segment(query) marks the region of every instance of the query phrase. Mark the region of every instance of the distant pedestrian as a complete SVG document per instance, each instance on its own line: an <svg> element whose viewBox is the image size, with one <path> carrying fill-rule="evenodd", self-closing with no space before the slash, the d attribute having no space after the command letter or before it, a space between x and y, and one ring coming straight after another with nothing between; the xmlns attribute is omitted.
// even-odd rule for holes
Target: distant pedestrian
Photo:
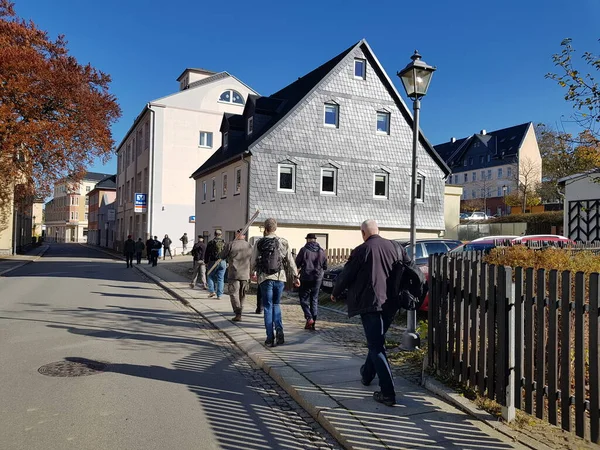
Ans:
<svg viewBox="0 0 600 450"><path fill-rule="evenodd" d="M284 343L284 334L280 304L285 281L289 278L293 279L294 286L299 287L300 283L294 259L291 254L288 241L275 235L277 224L276 219L269 218L264 222L265 236L258 241L253 250L251 261L252 271L257 270L258 280L261 292L262 302L264 309L264 321L267 338L264 345L273 347ZM273 328L275 326L275 334Z"/></svg>
<svg viewBox="0 0 600 450"><path fill-rule="evenodd" d="M206 264L204 260L207 246L204 242L203 236L198 236L198 241L194 245L191 252L194 259L194 269L191 283L189 287L194 288L199 275L200 278L201 288L207 289L206 270Z"/></svg>
<svg viewBox="0 0 600 450"><path fill-rule="evenodd" d="M207 277L207 287L209 291L209 297L216 297L219 301L224 290L224 276L226 268L226 261L219 261L219 257L225 246L225 244L222 238L222 231L218 228L214 233L214 238L207 245L205 255L205 259L207 270L213 270Z"/></svg>
<svg viewBox="0 0 600 450"><path fill-rule="evenodd" d="M182 255L185 255L187 250L187 246L189 241L188 238L187 233L184 233L180 240L182 243Z"/></svg>
<svg viewBox="0 0 600 450"><path fill-rule="evenodd" d="M300 276L301 285L299 289L299 299L306 320L305 329L310 330L315 330L315 323L317 319L318 311L318 304L319 292L323 277L324 271L327 270L327 259L324 251L320 246L314 233L309 233L306 237L307 244L298 252L295 260Z"/></svg>
<svg viewBox="0 0 600 450"><path fill-rule="evenodd" d="M152 236L150 236L146 242L146 257L147 255L148 264L151 264L152 262L152 250L154 243Z"/></svg>
<svg viewBox="0 0 600 450"><path fill-rule="evenodd" d="M241 229L236 232L236 236L235 240L227 244L219 257L228 263L228 291L235 316L232 321L241 321L243 308L250 277L250 261L252 254L252 246L245 240L245 236Z"/></svg>
<svg viewBox="0 0 600 450"><path fill-rule="evenodd" d="M162 241L163 253L163 260L167 259L166 258L166 253L168 252L171 259L173 259L170 248L172 241L168 236L166 233Z"/></svg>
<svg viewBox="0 0 600 450"><path fill-rule="evenodd" d="M159 253L162 247L162 243L158 240L157 236L154 236L151 252L151 259L152 265L153 267L157 266L157 262L159 257Z"/></svg>
<svg viewBox="0 0 600 450"><path fill-rule="evenodd" d="M133 258L135 251L135 241L133 241L132 236L128 234L128 239L125 241L124 246L124 254L126 258L127 265L127 269L133 266Z"/></svg>
<svg viewBox="0 0 600 450"><path fill-rule="evenodd" d="M142 255L145 245L141 238L138 238L138 241L135 242L135 250L137 262L138 266L141 263Z"/></svg>
<svg viewBox="0 0 600 450"><path fill-rule="evenodd" d="M396 402L396 397L392 373L387 359L385 347L385 335L398 309L397 301L387 301L388 287L388 279L392 273L393 264L398 260L398 246L391 241L380 237L377 223L373 220L367 220L361 224L361 231L364 243L354 249L342 272L337 278L331 297L333 302L348 288L347 300L348 316L360 315L367 341L368 351L367 360L360 370L362 383L368 386L377 374L381 391L374 392L373 397L375 401L392 407ZM401 249L403 261L409 262L405 252Z"/></svg>

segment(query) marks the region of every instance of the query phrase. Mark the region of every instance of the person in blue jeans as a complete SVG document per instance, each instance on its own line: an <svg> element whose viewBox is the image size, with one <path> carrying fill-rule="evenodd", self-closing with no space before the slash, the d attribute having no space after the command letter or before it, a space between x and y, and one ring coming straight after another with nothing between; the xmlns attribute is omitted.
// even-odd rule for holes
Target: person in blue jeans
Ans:
<svg viewBox="0 0 600 450"><path fill-rule="evenodd" d="M267 337L265 341L266 346L273 347L284 344L284 332L280 304L285 282L288 278L293 279L294 286L299 287L300 283L295 262L290 250L287 240L276 236L277 223L275 219L269 218L264 222L265 236L254 245L251 261L251 272L256 271L264 310L264 321Z"/></svg>
<svg viewBox="0 0 600 450"><path fill-rule="evenodd" d="M225 246L225 244L222 238L222 231L218 229L214 231L214 239L207 244L205 255L206 270L209 271L212 269L211 273L207 276L207 286L209 293L209 297L215 297L220 300L224 290L224 279L226 268L226 261L220 261L220 256Z"/></svg>

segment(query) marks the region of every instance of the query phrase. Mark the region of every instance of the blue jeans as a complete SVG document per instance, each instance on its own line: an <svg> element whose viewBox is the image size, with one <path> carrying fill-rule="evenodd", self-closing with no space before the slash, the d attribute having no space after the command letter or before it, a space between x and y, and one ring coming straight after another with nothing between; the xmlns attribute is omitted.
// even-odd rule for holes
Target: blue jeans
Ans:
<svg viewBox="0 0 600 450"><path fill-rule="evenodd" d="M260 289L264 310L264 321L267 337L269 340L274 339L274 334L273 325L275 325L275 329L283 331L282 317L281 312L280 303L284 285L284 281L266 280L260 284Z"/></svg>
<svg viewBox="0 0 600 450"><path fill-rule="evenodd" d="M207 285L209 293L216 293L216 297L221 297L224 291L224 275L226 268L226 261L221 261L218 265L210 274L207 281ZM210 270L217 261L207 264L207 270Z"/></svg>
<svg viewBox="0 0 600 450"><path fill-rule="evenodd" d="M362 313L361 318L367 341L368 351L367 361L364 367L363 378L369 381L373 379L376 373L379 379L379 384L382 394L387 397L395 397L395 391L391 369L386 355L385 346L385 334L389 325L387 318L382 312Z"/></svg>

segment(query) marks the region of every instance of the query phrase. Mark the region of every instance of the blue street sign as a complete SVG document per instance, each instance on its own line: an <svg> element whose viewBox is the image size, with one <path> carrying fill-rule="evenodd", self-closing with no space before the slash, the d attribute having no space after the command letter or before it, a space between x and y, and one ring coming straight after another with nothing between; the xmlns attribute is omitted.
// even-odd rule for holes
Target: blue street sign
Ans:
<svg viewBox="0 0 600 450"><path fill-rule="evenodd" d="M195 216L189 216L189 223L195 223Z"/></svg>
<svg viewBox="0 0 600 450"><path fill-rule="evenodd" d="M135 193L134 198L135 198L134 205L134 209L135 213L146 213L147 207L147 194L143 193Z"/></svg>

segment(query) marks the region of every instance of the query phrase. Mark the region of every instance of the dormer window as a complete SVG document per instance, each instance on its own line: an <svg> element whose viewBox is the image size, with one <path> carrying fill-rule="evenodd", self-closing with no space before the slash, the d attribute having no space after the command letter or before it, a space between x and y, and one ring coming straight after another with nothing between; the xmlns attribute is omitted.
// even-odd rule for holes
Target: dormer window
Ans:
<svg viewBox="0 0 600 450"><path fill-rule="evenodd" d="M219 102L236 104L240 105L244 105L244 100L241 94L236 91L232 90L226 90L221 94L219 98Z"/></svg>
<svg viewBox="0 0 600 450"><path fill-rule="evenodd" d="M358 58L354 60L354 77L357 79L365 79L366 77L366 61L363 59Z"/></svg>
<svg viewBox="0 0 600 450"><path fill-rule="evenodd" d="M253 117L249 117L247 123L247 133L249 136L252 135L253 131Z"/></svg>
<svg viewBox="0 0 600 450"><path fill-rule="evenodd" d="M228 132L225 132L223 135L223 148L225 148L225 150L228 146Z"/></svg>

